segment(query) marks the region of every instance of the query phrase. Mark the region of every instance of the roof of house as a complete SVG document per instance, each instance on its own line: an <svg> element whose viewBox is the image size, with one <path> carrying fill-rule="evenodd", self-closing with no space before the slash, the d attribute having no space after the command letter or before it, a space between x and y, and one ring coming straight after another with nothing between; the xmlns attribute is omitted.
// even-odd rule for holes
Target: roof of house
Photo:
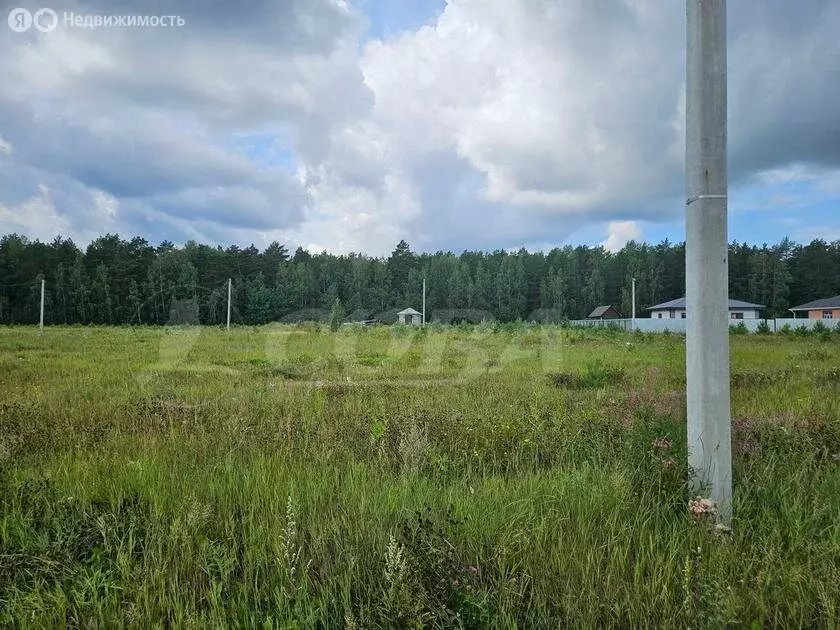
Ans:
<svg viewBox="0 0 840 630"><path fill-rule="evenodd" d="M397 313L398 316L413 315L421 315L421 313L417 311L412 308L407 308Z"/></svg>
<svg viewBox="0 0 840 630"><path fill-rule="evenodd" d="M840 294L838 296L816 300L788 309L791 311L804 311L824 309L833 309L840 308Z"/></svg>
<svg viewBox="0 0 840 630"><path fill-rule="evenodd" d="M588 316L588 318L595 318L602 317L605 313L611 309L617 313L616 309L610 305L603 305L595 308Z"/></svg>
<svg viewBox="0 0 840 630"><path fill-rule="evenodd" d="M649 307L645 310L686 310L686 297L680 298ZM766 308L762 305L756 304L738 300L729 299L728 304L728 310L743 309L761 309Z"/></svg>

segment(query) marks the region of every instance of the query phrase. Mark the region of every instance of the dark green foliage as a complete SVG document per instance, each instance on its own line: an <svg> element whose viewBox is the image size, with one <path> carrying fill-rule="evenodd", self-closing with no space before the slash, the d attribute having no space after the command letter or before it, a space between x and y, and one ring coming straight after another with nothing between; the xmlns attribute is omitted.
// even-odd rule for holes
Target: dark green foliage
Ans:
<svg viewBox="0 0 840 630"><path fill-rule="evenodd" d="M115 502L99 497L85 499L61 495L51 480L42 475L16 482L0 471L0 520L15 513L17 526L4 540L0 553L0 603L12 589L23 590L41 584L69 586L91 571L99 572L107 589L108 583L116 580L117 564L120 557L139 561L142 557L145 533L151 515L150 506L137 495L119 498Z"/></svg>
<svg viewBox="0 0 840 630"><path fill-rule="evenodd" d="M330 317L330 329L333 331L337 331L340 327L344 320L345 314L340 298L335 298L334 303L333 301Z"/></svg>
<svg viewBox="0 0 840 630"><path fill-rule="evenodd" d="M477 559L469 558L467 552L460 548L459 531L465 520L455 517L454 506L449 505L445 511L437 514L430 506L415 512L414 519L405 519L399 528L400 534L399 541L405 553L407 573L404 588L412 594L413 604L408 610L392 611L397 613L398 619L392 619L400 625L407 624L422 618L436 627L455 627L459 625L469 628L479 628L493 618L491 607L478 596L481 564ZM495 572L496 567L486 566L485 571ZM404 613L409 612L414 613L410 617Z"/></svg>
<svg viewBox="0 0 840 630"><path fill-rule="evenodd" d="M729 331L732 334L748 334L748 329L746 325L742 320L736 326L730 326Z"/></svg>
<svg viewBox="0 0 840 630"><path fill-rule="evenodd" d="M422 280L426 277L428 320L530 320L554 322L584 318L596 305L613 304L622 312L630 313L630 278L636 277L638 310L685 294L685 245L666 242L654 245L631 242L614 254L599 247L569 246L545 252L462 252L416 253L402 240L387 259L356 254L341 256L324 253L313 255L299 247L291 259L285 247L274 242L261 252L254 246L221 248L189 242L179 248L168 242L155 247L140 237L127 240L111 234L96 239L84 251L65 238L43 243L13 234L0 237L0 324L38 322L41 276L46 279L46 323L51 324L114 324L137 323L163 325L170 323L173 301L194 300L200 324L223 324L226 318L228 277L233 279L232 322L252 324L281 321L327 320L334 301L339 298L347 313L379 313L420 306ZM786 241L772 247L733 243L730 248L730 296L766 305L767 317L786 317L789 306L840 293L840 242L815 241L805 246Z"/></svg>
<svg viewBox="0 0 840 630"><path fill-rule="evenodd" d="M586 364L582 373L553 373L548 375L549 382L555 386L576 389L582 389L603 388L609 386L620 385L624 380L624 372L622 368L607 365L600 361L594 361Z"/></svg>

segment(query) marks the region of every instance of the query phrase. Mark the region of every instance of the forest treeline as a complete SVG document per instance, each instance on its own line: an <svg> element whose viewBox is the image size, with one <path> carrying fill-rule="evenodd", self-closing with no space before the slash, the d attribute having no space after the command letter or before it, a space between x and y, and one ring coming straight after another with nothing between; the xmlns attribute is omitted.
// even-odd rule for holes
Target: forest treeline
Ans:
<svg viewBox="0 0 840 630"><path fill-rule="evenodd" d="M427 310L430 322L436 312L470 308L499 320L583 318L597 305L611 304L627 316L631 311L631 278L636 277L638 316L648 306L685 295L685 246L666 241L656 245L631 242L615 254L597 246L569 246L545 252L516 251L414 253L403 240L387 258L309 252L299 247L294 253L275 242L262 251L253 246L224 248L190 242L181 247L165 241L156 247L139 237L128 240L109 234L95 240L83 249L64 237L47 243L13 234L0 238L0 324L38 322L41 278L46 279L45 314L46 323L165 324L186 320L204 324L218 324L226 321L227 279L233 279L233 321L246 324L326 318L338 298L349 320L364 319L409 307L420 310L422 279L427 279ZM787 239L771 247L734 243L730 246L730 297L765 304L767 317L788 317L787 308L810 300L840 294L840 241L797 244Z"/></svg>

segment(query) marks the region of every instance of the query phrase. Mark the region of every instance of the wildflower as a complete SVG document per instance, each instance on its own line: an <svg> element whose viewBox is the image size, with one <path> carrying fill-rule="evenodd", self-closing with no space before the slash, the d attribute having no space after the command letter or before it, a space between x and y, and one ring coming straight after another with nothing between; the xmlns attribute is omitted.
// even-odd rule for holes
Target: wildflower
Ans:
<svg viewBox="0 0 840 630"><path fill-rule="evenodd" d="M301 559L302 547L298 545L299 537L296 507L290 494L287 499L286 514L286 522L280 536L279 547L276 553L276 561L285 571L288 584L283 587L287 591L287 596L292 596L288 593L298 590L301 586L300 581L303 575L311 567L312 559L308 561L305 566L301 566Z"/></svg>
<svg viewBox="0 0 840 630"><path fill-rule="evenodd" d="M689 502L689 508L692 518L700 518L704 516L714 516L717 512L717 507L715 502L709 499L698 496Z"/></svg>
<svg viewBox="0 0 840 630"><path fill-rule="evenodd" d="M666 436L655 438L655 440L652 443L652 448L654 452L663 452L669 449L672 445L672 440Z"/></svg>
<svg viewBox="0 0 840 630"><path fill-rule="evenodd" d="M385 556L385 579L391 589L399 588L404 579L407 568L407 563L405 549L403 545L397 543L393 534L391 533Z"/></svg>
<svg viewBox="0 0 840 630"><path fill-rule="evenodd" d="M672 458L668 458L662 462L665 469L672 469L676 468L677 464L676 460Z"/></svg>

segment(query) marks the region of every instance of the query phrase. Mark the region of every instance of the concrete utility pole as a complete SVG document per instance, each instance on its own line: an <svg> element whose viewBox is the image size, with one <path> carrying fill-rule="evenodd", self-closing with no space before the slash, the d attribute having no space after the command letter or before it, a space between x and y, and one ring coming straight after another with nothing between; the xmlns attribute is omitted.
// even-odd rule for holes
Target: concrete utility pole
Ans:
<svg viewBox="0 0 840 630"><path fill-rule="evenodd" d="M423 282L422 305L422 319L421 324L423 328L425 326L426 316L426 280L424 277Z"/></svg>
<svg viewBox="0 0 840 630"><path fill-rule="evenodd" d="M635 332L636 307L636 292L635 294L636 286L636 279L632 277L631 294L632 305L631 326L631 330Z"/></svg>
<svg viewBox="0 0 840 630"><path fill-rule="evenodd" d="M40 319L39 328L42 332L44 325L44 315L45 293L45 279L42 278L41 283L40 309Z"/></svg>
<svg viewBox="0 0 840 630"><path fill-rule="evenodd" d="M687 311L686 366L689 464L694 472L692 489L709 488L711 500L716 501L720 520L728 524L731 518L732 487L730 425L730 384L728 319L727 174L727 91L726 0L687 0L686 151L686 289Z"/></svg>
<svg viewBox="0 0 840 630"><path fill-rule="evenodd" d="M231 301L232 283L232 279L229 278L228 285L228 289L227 312L227 322L226 327L228 331L230 330L231 312Z"/></svg>

